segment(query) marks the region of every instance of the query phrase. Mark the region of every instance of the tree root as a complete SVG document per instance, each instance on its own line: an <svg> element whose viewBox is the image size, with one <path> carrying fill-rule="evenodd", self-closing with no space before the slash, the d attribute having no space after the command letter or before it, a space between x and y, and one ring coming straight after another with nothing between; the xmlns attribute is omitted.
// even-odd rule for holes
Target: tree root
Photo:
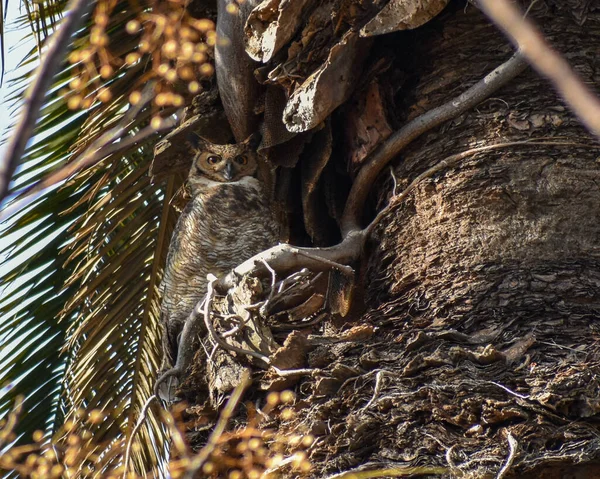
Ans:
<svg viewBox="0 0 600 479"><path fill-rule="evenodd" d="M342 217L342 235L343 239L350 231L359 230L365 201L374 181L385 166L413 141L420 136L447 121L454 118L476 106L525 70L527 64L519 50L508 60L460 95L444 104L417 117L393 134L376 149L362 168L352 186Z"/></svg>
<svg viewBox="0 0 600 479"><path fill-rule="evenodd" d="M236 279L243 276L250 275L263 278L271 275L271 269L280 274L288 274L306 268L314 272L328 271L334 268L348 275L354 275L353 269L346 265L360 257L366 238L365 231L351 231L342 242L335 246L323 248L300 248L285 244L280 244L257 255L242 263L226 276L217 282L216 288L221 291L226 291L232 287Z"/></svg>
<svg viewBox="0 0 600 479"><path fill-rule="evenodd" d="M428 131L476 106L522 72L528 66L519 51L508 60L467 90L452 100L417 117L387 139L373 154L359 173L352 187L345 207L341 225L343 241L337 245L325 248L298 248L285 244L281 244L254 256L240 265L218 283L218 288L225 290L231 287L234 276L250 275L264 277L270 273L263 263L265 262L278 273L288 273L304 268L314 271L325 271L334 267L344 272L349 272L346 266L359 258L367 238L381 218L381 212L367 228L361 229L360 222L367 195L377 177L384 167L415 139ZM431 175L451 163L476 152L475 149L446 159L423 174ZM493 145L489 148L498 147L502 145ZM420 177L414 181L421 181Z"/></svg>

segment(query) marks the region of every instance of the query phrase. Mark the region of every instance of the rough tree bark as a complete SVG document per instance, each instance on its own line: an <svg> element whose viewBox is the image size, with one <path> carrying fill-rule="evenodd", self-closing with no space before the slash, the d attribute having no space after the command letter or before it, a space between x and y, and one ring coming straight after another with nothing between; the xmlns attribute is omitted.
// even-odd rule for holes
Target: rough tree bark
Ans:
<svg viewBox="0 0 600 479"><path fill-rule="evenodd" d="M509 455L508 435L512 435L519 445L512 471L518 478L527 471L534 477L565 477L556 466L598 460L598 374L599 238L598 207L600 195L596 144L565 109L551 88L531 70L473 112L412 144L396 171L401 191L407 180L446 156L476 145L543 137L562 137L573 142L573 146L519 147L477 156L422 183L404 203L393 210L379 229L380 244L374 245L369 265L366 321L380 329L373 339L394 344L361 353L370 357L370 368L385 370L384 383L372 407L374 419L369 428L382 438L372 458L405 461L422 460L425 456L477 477L495 476ZM437 104L472 73L480 75L502 55L501 42L476 12L456 12L436 35L418 34L415 71L422 72L413 93L418 102L408 108L426 109ZM557 2L535 13L549 37L590 84L597 81L598 65L593 53L600 41L597 11L582 27L574 19L571 8ZM596 477L600 472L586 469L575 477ZM354 411L360 404L351 402Z"/></svg>
<svg viewBox="0 0 600 479"><path fill-rule="evenodd" d="M422 181L405 200L391 208L369 240L361 273L364 300L346 320L330 319L308 337L306 367L314 371L293 384L297 397L297 415L276 425L280 432L311 432L317 439L308 454L313 466L310 478L358 468L425 465L447 467L446 477L600 477L600 415L600 220L600 172L597 144L566 109L551 87L530 69L484 104L415 141L393 164L397 193L419 174L450 155L470 148L501 142L549 138L556 143L546 146L524 144L473 156ZM442 15L417 31L380 38L373 50L392 66L386 70L388 86L394 77L394 65L401 63L405 80L400 91L385 95L385 108L394 113L393 127L452 98L510 56L513 49L476 8L453 4ZM537 3L532 13L549 38L591 86L599 81L600 10L586 2L547 1ZM388 177L381 180L373 197L380 209L389 199L392 182ZM333 117L334 149L344 140L343 117ZM205 354L197 354L197 369L204 371ZM264 394L255 386L250 395L260 401ZM205 399L206 392L197 391L186 398Z"/></svg>

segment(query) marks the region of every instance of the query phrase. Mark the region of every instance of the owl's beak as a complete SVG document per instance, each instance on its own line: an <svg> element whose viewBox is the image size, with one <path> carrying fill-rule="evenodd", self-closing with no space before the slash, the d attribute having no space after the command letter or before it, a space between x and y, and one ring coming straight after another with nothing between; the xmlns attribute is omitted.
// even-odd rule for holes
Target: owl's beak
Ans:
<svg viewBox="0 0 600 479"><path fill-rule="evenodd" d="M223 173L224 178L228 181L232 180L234 176L233 165L232 163L228 162L225 166Z"/></svg>

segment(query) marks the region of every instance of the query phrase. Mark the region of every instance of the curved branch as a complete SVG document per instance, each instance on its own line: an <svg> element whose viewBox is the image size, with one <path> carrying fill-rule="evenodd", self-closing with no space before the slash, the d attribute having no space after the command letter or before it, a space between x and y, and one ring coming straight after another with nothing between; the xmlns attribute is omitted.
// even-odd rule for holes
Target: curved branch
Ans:
<svg viewBox="0 0 600 479"><path fill-rule="evenodd" d="M422 134L461 114L477 105L525 70L527 63L519 51L507 61L494 70L462 94L446 103L423 114L411 121L391 136L375 150L359 172L352 186L344 211L341 222L342 236L346 237L351 230L361 230L360 224L363 211L363 206L373 183L383 168L409 144Z"/></svg>
<svg viewBox="0 0 600 479"><path fill-rule="evenodd" d="M226 276L219 279L216 285L219 290L227 290L235 284L235 278L250 274L260 277L267 277L271 274L265 263L279 274L288 274L306 267L314 272L327 271L336 268L346 274L353 275L353 269L346 265L359 258L366 238L366 230L360 231L353 230L349 232L340 244L325 248L301 248L292 246L288 244L280 244L254 256L241 264Z"/></svg>
<svg viewBox="0 0 600 479"><path fill-rule="evenodd" d="M38 69L35 79L26 93L21 119L13 133L5 154L0 163L0 202L5 198L8 192L9 184L18 162L22 156L27 143L31 136L42 104L49 86L56 72L61 65L61 61L64 53L71 41L72 37L93 5L93 0L72 0L67 8L68 11L58 29L51 38L47 52Z"/></svg>

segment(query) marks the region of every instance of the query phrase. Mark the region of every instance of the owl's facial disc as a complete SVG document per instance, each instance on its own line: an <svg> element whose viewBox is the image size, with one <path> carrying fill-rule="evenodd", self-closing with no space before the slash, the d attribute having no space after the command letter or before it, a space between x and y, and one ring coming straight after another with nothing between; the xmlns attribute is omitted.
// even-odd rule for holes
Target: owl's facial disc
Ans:
<svg viewBox="0 0 600 479"><path fill-rule="evenodd" d="M242 144L226 145L217 145L211 144L205 146L204 151L199 151L195 158L191 169L189 178L190 184L199 180L206 179L217 182L235 182L241 180L242 178L255 175L257 170L257 161L254 152L248 151L246 146Z"/></svg>

